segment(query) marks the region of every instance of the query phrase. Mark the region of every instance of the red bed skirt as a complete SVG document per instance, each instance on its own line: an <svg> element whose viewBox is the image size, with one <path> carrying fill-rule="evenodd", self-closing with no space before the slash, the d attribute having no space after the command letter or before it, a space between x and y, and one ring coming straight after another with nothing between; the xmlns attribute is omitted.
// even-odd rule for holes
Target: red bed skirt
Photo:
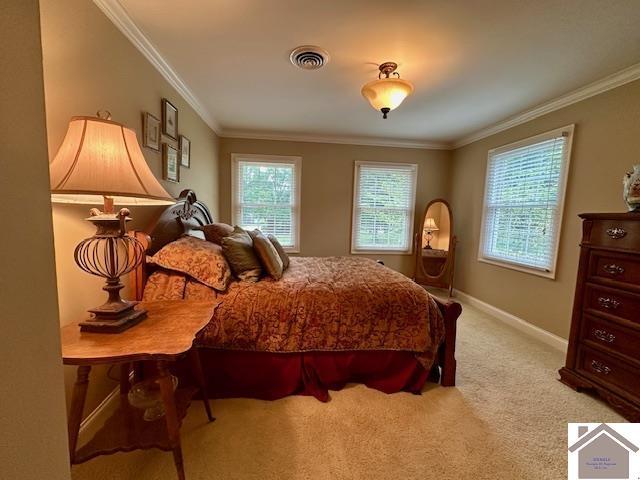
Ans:
<svg viewBox="0 0 640 480"><path fill-rule="evenodd" d="M329 390L340 390L348 383L361 383L386 393L406 391L416 394L420 393L429 376L429 372L417 361L413 353L402 351L366 351L278 353L219 350L200 348L200 355L210 398L245 397L272 400L295 394L311 395L324 402L329 400ZM192 381L186 364L179 369L180 379Z"/></svg>

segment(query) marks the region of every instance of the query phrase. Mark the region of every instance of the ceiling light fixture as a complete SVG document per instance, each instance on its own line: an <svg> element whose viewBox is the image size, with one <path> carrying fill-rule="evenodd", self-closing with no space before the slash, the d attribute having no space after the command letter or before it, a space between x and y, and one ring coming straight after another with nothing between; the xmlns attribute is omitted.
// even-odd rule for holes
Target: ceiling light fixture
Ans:
<svg viewBox="0 0 640 480"><path fill-rule="evenodd" d="M406 97L412 93L414 88L412 84L406 80L400 79L400 74L396 72L397 64L393 62L385 62L379 66L379 71L378 79L367 83L362 88L361 93L369 102L374 109L382 112L384 120L388 113L396 108L403 102ZM383 74L386 77L382 78ZM395 74L395 77L390 76Z"/></svg>

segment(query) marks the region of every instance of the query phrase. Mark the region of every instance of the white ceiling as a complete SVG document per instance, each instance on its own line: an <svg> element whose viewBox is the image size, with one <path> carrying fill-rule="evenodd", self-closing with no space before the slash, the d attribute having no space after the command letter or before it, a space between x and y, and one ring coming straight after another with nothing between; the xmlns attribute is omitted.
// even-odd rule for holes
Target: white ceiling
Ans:
<svg viewBox="0 0 640 480"><path fill-rule="evenodd" d="M177 3L154 0L118 0L129 16L218 124L222 134L274 134L380 138L419 142L452 142L492 124L640 62L640 0L313 0L183 0ZM385 120L361 97L360 87L377 76L377 64L386 61L397 61L401 76L415 84L415 93ZM288 63L289 51L302 44L317 44L330 52L330 64L318 71L302 71Z"/></svg>

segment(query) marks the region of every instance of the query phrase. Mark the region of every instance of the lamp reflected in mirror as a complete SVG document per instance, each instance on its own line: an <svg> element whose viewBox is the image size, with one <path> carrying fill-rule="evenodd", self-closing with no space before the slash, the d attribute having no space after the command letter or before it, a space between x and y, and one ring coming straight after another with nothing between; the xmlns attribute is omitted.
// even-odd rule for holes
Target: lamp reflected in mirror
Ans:
<svg viewBox="0 0 640 480"><path fill-rule="evenodd" d="M439 229L433 218L429 217L425 219L423 234L424 234L423 240L423 244L426 240L426 245L422 248L428 249L432 249L430 242L433 237L433 232L439 230Z"/></svg>

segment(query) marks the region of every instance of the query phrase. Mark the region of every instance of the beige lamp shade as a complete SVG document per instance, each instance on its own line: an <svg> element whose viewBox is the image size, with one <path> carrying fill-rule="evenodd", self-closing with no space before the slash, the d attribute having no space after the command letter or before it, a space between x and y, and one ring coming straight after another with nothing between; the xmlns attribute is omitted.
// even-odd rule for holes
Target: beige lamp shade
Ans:
<svg viewBox="0 0 640 480"><path fill-rule="evenodd" d="M52 201L62 203L102 204L105 197L112 197L114 203L120 205L163 205L176 203L161 185L148 167L137 140L135 132L116 122L98 117L72 117L63 143L50 165L50 178Z"/></svg>
<svg viewBox="0 0 640 480"><path fill-rule="evenodd" d="M425 221L423 231L428 232L438 231L439 229L434 219L430 217L427 217Z"/></svg>
<svg viewBox="0 0 640 480"><path fill-rule="evenodd" d="M374 109L381 111L387 108L391 111L398 107L404 100L409 95L413 92L414 86L409 82L399 78L383 78L374 80L364 85L361 91L362 95L366 98Z"/></svg>

